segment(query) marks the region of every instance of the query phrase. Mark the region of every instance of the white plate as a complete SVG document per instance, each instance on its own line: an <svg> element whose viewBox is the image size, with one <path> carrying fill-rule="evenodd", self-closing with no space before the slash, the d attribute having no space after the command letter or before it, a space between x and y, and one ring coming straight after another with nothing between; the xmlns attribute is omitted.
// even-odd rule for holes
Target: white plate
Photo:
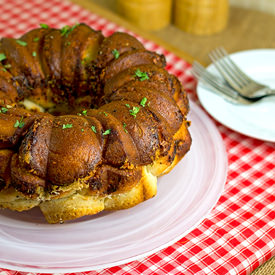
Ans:
<svg viewBox="0 0 275 275"><path fill-rule="evenodd" d="M64 224L52 225L46 224L40 212L36 209L23 213L19 213L6 210L0 211L0 267L32 272L75 272L105 268L132 261L153 253L172 244L180 239L204 219L214 206L222 193L227 174L227 157L221 137L214 124L198 106L191 102L191 110L189 118L192 122L190 129L193 140L191 150L187 155L176 167L171 173L159 179L158 192L156 197L130 209L112 212L104 212L91 217L86 217Z"/></svg>
<svg viewBox="0 0 275 275"><path fill-rule="evenodd" d="M228 102L205 88L201 82L199 82L197 88L198 96L202 105L217 121L238 132L261 140L275 142L275 96L268 97L261 100L254 104L247 106L235 105ZM244 72L254 79L275 89L275 49L263 49L261 50L252 50L235 53L230 55L230 56ZM207 69L211 72L219 75L212 63Z"/></svg>

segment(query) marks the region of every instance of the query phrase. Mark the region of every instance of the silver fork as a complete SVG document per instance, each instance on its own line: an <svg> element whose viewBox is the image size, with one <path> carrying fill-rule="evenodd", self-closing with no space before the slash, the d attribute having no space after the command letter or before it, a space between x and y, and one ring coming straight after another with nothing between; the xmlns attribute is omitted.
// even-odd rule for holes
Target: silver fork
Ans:
<svg viewBox="0 0 275 275"><path fill-rule="evenodd" d="M236 90L240 95L249 99L260 99L267 96L275 95L275 90L267 86L257 82L245 74L234 62L223 47L219 47L210 52L209 56L213 63L216 68L232 88Z"/></svg>
<svg viewBox="0 0 275 275"><path fill-rule="evenodd" d="M215 93L231 103L238 104L249 105L253 103L255 101L249 100L248 100L239 95L236 91L226 85L222 79L213 74L209 72L199 63L195 61L194 60L192 67L192 72L194 76L198 79L211 91Z"/></svg>

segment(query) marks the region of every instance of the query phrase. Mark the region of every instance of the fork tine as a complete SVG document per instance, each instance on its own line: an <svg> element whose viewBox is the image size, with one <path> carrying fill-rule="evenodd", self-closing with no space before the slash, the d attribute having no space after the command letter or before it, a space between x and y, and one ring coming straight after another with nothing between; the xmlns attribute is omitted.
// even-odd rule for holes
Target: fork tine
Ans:
<svg viewBox="0 0 275 275"><path fill-rule="evenodd" d="M222 81L217 78L213 75L208 72L201 64L195 61L194 62L192 67L192 71L195 76L199 79L203 78L214 85L221 84L219 85L223 85Z"/></svg>
<svg viewBox="0 0 275 275"><path fill-rule="evenodd" d="M243 72L241 70L234 62L227 53L225 49L222 47L220 47L213 51L213 52L216 56L216 60L219 64L219 61L221 66L220 70L224 69L232 78L231 80L228 76L228 78L225 77L225 74L223 75L225 78L233 88L242 93L244 93L244 90L258 90L264 88L263 84L258 83L252 79ZM222 73L221 70L220 73Z"/></svg>
<svg viewBox="0 0 275 275"><path fill-rule="evenodd" d="M224 47L221 47L219 48L220 52L228 64L230 64L231 68L236 72L240 79L242 79L245 83L246 84L251 81L252 81L252 79L242 72L238 66L233 61Z"/></svg>
<svg viewBox="0 0 275 275"><path fill-rule="evenodd" d="M231 58L225 49L226 48L220 47L220 50L227 61L229 64L230 62L231 67L237 72L239 76L242 76L243 80L247 82L252 81L253 81L252 79L245 74L240 69Z"/></svg>
<svg viewBox="0 0 275 275"><path fill-rule="evenodd" d="M241 83L237 77L233 74L231 69L229 68L228 67L224 60L222 55L221 55L217 49L209 53L209 56L212 61L213 61L214 65L216 68L221 74L230 84L231 86L237 90L241 88L239 87L242 87L243 83Z"/></svg>
<svg viewBox="0 0 275 275"><path fill-rule="evenodd" d="M219 55L219 58L228 69L230 72L234 77L234 79L240 83L240 85L246 85L247 80L242 78L236 69L237 66L236 65L232 60L227 53L223 51L222 47L220 47L216 49Z"/></svg>
<svg viewBox="0 0 275 275"><path fill-rule="evenodd" d="M229 96L235 99L237 99L238 95L238 93L228 87L224 86L224 85L221 80L220 80L214 75L213 75L206 70L201 64L195 61L194 62L192 67L192 71L195 76L200 80L201 80L205 83L206 82L217 89L221 90L222 88L223 90L223 92L227 94Z"/></svg>
<svg viewBox="0 0 275 275"><path fill-rule="evenodd" d="M202 83L208 87L210 87L212 91L223 97L226 100L232 103L237 104L243 104L248 105L253 103L253 101L250 101L243 98L239 96L237 92L228 87L224 85L222 81L217 77L208 72L201 64L195 61L194 62L192 66L192 72Z"/></svg>
<svg viewBox="0 0 275 275"><path fill-rule="evenodd" d="M252 79L243 72L234 62L227 53L223 46L213 50L208 54L218 72L220 73L230 86L242 96L250 99L257 100L264 97L274 95L274 91L269 87Z"/></svg>
<svg viewBox="0 0 275 275"><path fill-rule="evenodd" d="M237 95L238 97L238 93L233 90L232 90L227 87L222 87L225 85L220 81L218 81L218 80L215 76L211 74L199 63L195 61L193 64L192 71L197 78L205 82L209 83L209 84L217 89L219 89L223 88L224 93L225 93L235 98Z"/></svg>

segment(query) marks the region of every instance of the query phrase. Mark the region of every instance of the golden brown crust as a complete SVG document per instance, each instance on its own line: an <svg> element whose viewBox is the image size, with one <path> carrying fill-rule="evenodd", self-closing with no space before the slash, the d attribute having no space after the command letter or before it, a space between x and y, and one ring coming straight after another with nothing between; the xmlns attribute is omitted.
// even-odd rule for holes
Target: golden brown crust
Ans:
<svg viewBox="0 0 275 275"><path fill-rule="evenodd" d="M104 93L106 97L108 97L124 86L139 87L143 87L148 89L152 89L166 94L173 98L179 107L183 115L186 116L188 112L189 108L188 103L188 99L186 93L178 80L175 76L170 74L163 68L159 67L154 64L143 64L145 65L133 66L117 74L112 78L106 82L104 89ZM141 81L137 74L138 70L145 74L147 74L148 78Z"/></svg>
<svg viewBox="0 0 275 275"><path fill-rule="evenodd" d="M134 50L144 50L144 47L137 39L130 35L125 33L120 32L116 32L104 39L103 43L100 46L98 55L96 61L96 66L100 68L105 68L111 61L115 59L115 50L121 55L124 53L133 51Z"/></svg>
<svg viewBox="0 0 275 275"><path fill-rule="evenodd" d="M114 101L99 108L100 111L103 111L114 116L117 120L121 126L122 130L122 135L126 137L130 136L134 143L138 151L140 163L138 164L142 165L146 165L150 163L154 160L155 152L157 150L160 141L158 137L158 126L157 122L152 114L145 108L140 107L140 105L131 101L124 100L126 101ZM136 115L133 111L135 108L139 111ZM114 152L110 153L114 155Z"/></svg>
<svg viewBox="0 0 275 275"><path fill-rule="evenodd" d="M113 114L104 109L99 109L97 110L88 110L87 115L88 116L96 118L101 124L103 128L102 129L101 136L104 141L105 148L103 154L103 158L105 162L117 167L123 166L127 162L132 165L141 165L138 149L131 136L126 134L122 122L116 118ZM95 127L96 132L99 133L99 130Z"/></svg>
<svg viewBox="0 0 275 275"><path fill-rule="evenodd" d="M91 85L89 85L92 81L89 80L91 72L85 72L89 69L85 66L92 62L96 58L100 43L103 39L102 34L93 30L88 26L84 24L79 24L70 32L66 35L62 35L61 58L61 76L63 89L65 89L67 94L75 93L79 96L84 95L87 90L91 89Z"/></svg>
<svg viewBox="0 0 275 275"><path fill-rule="evenodd" d="M1 110L3 107L7 109L7 113L0 112L0 130L1 128L0 137L0 148L10 148L15 147L18 143L25 135L31 125L32 125L36 118L43 116L43 114L34 113L34 114L22 108L16 108L18 107L11 108L7 108L6 104L5 105L0 106ZM22 123L22 127L15 127L17 121Z"/></svg>
<svg viewBox="0 0 275 275"><path fill-rule="evenodd" d="M10 173L10 165L12 157L12 156L14 153L14 151L7 149L3 149L5 150L0 150L0 164L1 162L0 171L0 191L5 188L7 188L10 184L11 180Z"/></svg>
<svg viewBox="0 0 275 275"><path fill-rule="evenodd" d="M190 134L188 130L188 122L184 121L181 126L178 130L174 135L173 137L173 141L167 154L163 156L160 155L160 156L153 164L148 166L148 171L154 175L156 176L160 176L169 173L175 166L184 156L189 150L191 145L192 140Z"/></svg>
<svg viewBox="0 0 275 275"><path fill-rule="evenodd" d="M0 70L0 207L21 211L39 206L49 223L55 223L97 213L103 210L112 210L128 208L154 196L157 191L157 177L170 171L189 150L191 142L186 115L188 111L188 99L178 79L164 70L165 60L164 56L145 50L142 44L134 37L123 33L115 33L107 38L97 31L84 24L77 24L71 27L66 26L60 30L48 28L35 29L25 34L18 40L10 38L3 38L0 43L1 63ZM40 113L42 106L48 113ZM25 109L23 105L31 107Z"/></svg>
<svg viewBox="0 0 275 275"><path fill-rule="evenodd" d="M165 59L163 55L159 55L156 53L144 50L132 50L134 51L127 52L119 56L119 58L112 60L107 67L104 68L101 73L101 79L104 83L120 72L130 67L147 64L153 64L159 67L165 67L166 63Z"/></svg>
<svg viewBox="0 0 275 275"><path fill-rule="evenodd" d="M0 104L12 104L12 103L17 101L23 93L21 90L19 85L17 81L13 79L12 75L8 72L5 66L9 67L8 64L0 64Z"/></svg>
<svg viewBox="0 0 275 275"><path fill-rule="evenodd" d="M111 95L115 91L120 88L131 83L131 85L154 89L166 93L172 97L174 92L174 90L178 88L175 84L171 75L163 68L161 68L153 64L146 64L144 65L134 66L127 69L117 74L111 79L107 82L105 86L104 91L105 96ZM149 77L143 80L138 77L137 72L138 70L147 75Z"/></svg>
<svg viewBox="0 0 275 275"><path fill-rule="evenodd" d="M120 88L110 95L109 101L117 101L126 100L134 102L139 104L145 97L147 100L145 104L146 108L152 111L156 115L162 117L161 122L165 122L168 124L166 128L170 128L173 134L179 129L181 125L183 120L183 116L179 108L174 99L165 93L158 90L145 87L141 87L132 82L127 84ZM173 124L168 122L173 121Z"/></svg>

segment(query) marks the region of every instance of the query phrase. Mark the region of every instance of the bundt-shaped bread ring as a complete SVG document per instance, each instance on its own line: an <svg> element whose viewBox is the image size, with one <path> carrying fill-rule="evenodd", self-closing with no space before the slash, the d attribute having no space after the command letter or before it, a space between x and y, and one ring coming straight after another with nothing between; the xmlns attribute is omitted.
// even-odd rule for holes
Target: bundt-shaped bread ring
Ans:
<svg viewBox="0 0 275 275"><path fill-rule="evenodd" d="M154 196L157 191L157 177L170 171L189 150L191 143L186 116L188 112L188 99L178 79L164 69L166 64L164 56L145 50L142 44L132 36L118 32L106 38L99 32L84 24L77 24L71 27L66 26L61 29L53 29L43 23L41 28L31 30L18 39L2 38L0 42L0 207L19 211L28 210L38 205L49 223L55 223L97 213L103 210L114 210L128 208Z"/></svg>

